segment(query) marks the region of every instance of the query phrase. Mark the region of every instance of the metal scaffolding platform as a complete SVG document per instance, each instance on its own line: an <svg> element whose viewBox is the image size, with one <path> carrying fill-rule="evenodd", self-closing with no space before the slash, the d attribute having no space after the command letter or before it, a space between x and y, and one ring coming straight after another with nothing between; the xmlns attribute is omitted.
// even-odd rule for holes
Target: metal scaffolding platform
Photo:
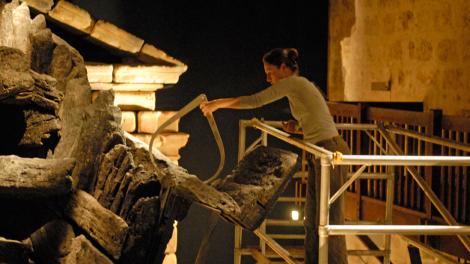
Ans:
<svg viewBox="0 0 470 264"><path fill-rule="evenodd" d="M372 139L376 140L369 132L379 133L385 139L385 143L375 142L392 155L344 155L340 153L333 153L315 145L293 137L289 134L278 129L282 122L272 121L261 121L257 119L240 121L238 159L242 158L244 154L259 144L267 145L269 135L314 155L321 160L320 212L319 217L319 258L318 263L328 263L328 238L333 235L364 234L381 234L385 235L383 250L349 251L351 255L378 255L383 256L383 263L390 263L390 234L419 235L456 235L468 251L470 251L470 241L467 235L470 234L470 226L463 226L458 223L419 173L418 167L427 166L470 166L470 157L464 156L419 156L405 155L394 139L394 134L406 133L411 137L417 137L426 142L431 142L435 144L449 144L464 151L470 151L469 146L461 146L445 140L428 137L415 133L393 128L388 129L380 124L336 124L339 130L355 130L362 131ZM345 225L329 225L329 208L351 185L357 179L361 178L380 179L386 179L385 221L377 225L371 224ZM447 225L393 225L392 220L394 193L394 176L390 169L385 173L364 173L365 168L376 165L389 167L396 166L403 166L407 172L441 215ZM239 227L235 227L235 241L234 264L241 264L241 255L251 255L261 263L269 263L269 259L264 257L267 245L272 249L287 263L299 263L297 259L265 232L265 224L254 232L260 239L260 251L242 247L242 236L243 230ZM351 166L359 167L336 193L330 196L330 166ZM246 129L250 127L261 131L261 136L246 148Z"/></svg>

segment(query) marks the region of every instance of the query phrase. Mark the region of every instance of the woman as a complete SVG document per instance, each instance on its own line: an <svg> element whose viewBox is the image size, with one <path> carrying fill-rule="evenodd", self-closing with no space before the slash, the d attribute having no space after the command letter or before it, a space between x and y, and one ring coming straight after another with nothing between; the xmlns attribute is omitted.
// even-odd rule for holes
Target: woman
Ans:
<svg viewBox="0 0 470 264"><path fill-rule="evenodd" d="M271 86L253 95L233 98L226 98L218 99L201 104L200 108L206 116L221 108L247 109L257 108L287 96L292 114L302 129L304 140L332 151L338 151L344 153L349 153L349 149L338 133L333 120L322 94L314 84L304 77L299 76L298 53L296 49L288 48L277 48L270 51L263 56L263 63L268 82ZM310 166L308 179L304 226L306 231L305 248L305 263L318 263L318 228L320 164L319 160L310 156L309 161ZM329 240L329 263L347 263L345 240L343 236L332 236ZM342 197L330 208L330 224L343 224L344 201ZM331 173L331 190L333 194L343 183L346 171L344 166L337 166ZM283 126L287 131L294 132L294 126L292 122L288 122Z"/></svg>

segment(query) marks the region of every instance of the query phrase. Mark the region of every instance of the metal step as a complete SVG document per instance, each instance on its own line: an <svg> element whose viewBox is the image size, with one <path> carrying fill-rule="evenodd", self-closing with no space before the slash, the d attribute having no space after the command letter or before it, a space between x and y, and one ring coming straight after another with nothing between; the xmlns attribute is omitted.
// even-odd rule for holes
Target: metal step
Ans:
<svg viewBox="0 0 470 264"><path fill-rule="evenodd" d="M272 238L274 239L285 240L304 240L305 238L305 234L266 234L268 235Z"/></svg>
<svg viewBox="0 0 470 264"><path fill-rule="evenodd" d="M295 221L293 220L275 219L266 219L266 225L269 226L303 226L303 221L299 220Z"/></svg>

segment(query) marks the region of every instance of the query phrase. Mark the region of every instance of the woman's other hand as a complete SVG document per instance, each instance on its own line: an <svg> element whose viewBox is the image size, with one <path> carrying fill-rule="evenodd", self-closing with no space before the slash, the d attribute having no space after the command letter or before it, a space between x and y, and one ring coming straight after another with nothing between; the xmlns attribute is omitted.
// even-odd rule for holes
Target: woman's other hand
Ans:
<svg viewBox="0 0 470 264"><path fill-rule="evenodd" d="M289 133L299 134L303 133L302 132L300 128L297 121L295 120L287 120L289 121L284 121L282 122L282 126L283 130Z"/></svg>

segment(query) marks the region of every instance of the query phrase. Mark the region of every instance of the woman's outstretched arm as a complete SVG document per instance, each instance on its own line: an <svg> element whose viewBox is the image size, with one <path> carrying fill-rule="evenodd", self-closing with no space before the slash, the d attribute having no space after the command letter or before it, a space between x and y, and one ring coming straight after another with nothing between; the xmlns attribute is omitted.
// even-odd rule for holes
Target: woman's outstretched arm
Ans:
<svg viewBox="0 0 470 264"><path fill-rule="evenodd" d="M217 110L221 108L233 108L237 109L240 105L240 101L239 97L233 97L231 98L223 98L201 103L200 108L204 115L205 116L207 116L211 114Z"/></svg>

